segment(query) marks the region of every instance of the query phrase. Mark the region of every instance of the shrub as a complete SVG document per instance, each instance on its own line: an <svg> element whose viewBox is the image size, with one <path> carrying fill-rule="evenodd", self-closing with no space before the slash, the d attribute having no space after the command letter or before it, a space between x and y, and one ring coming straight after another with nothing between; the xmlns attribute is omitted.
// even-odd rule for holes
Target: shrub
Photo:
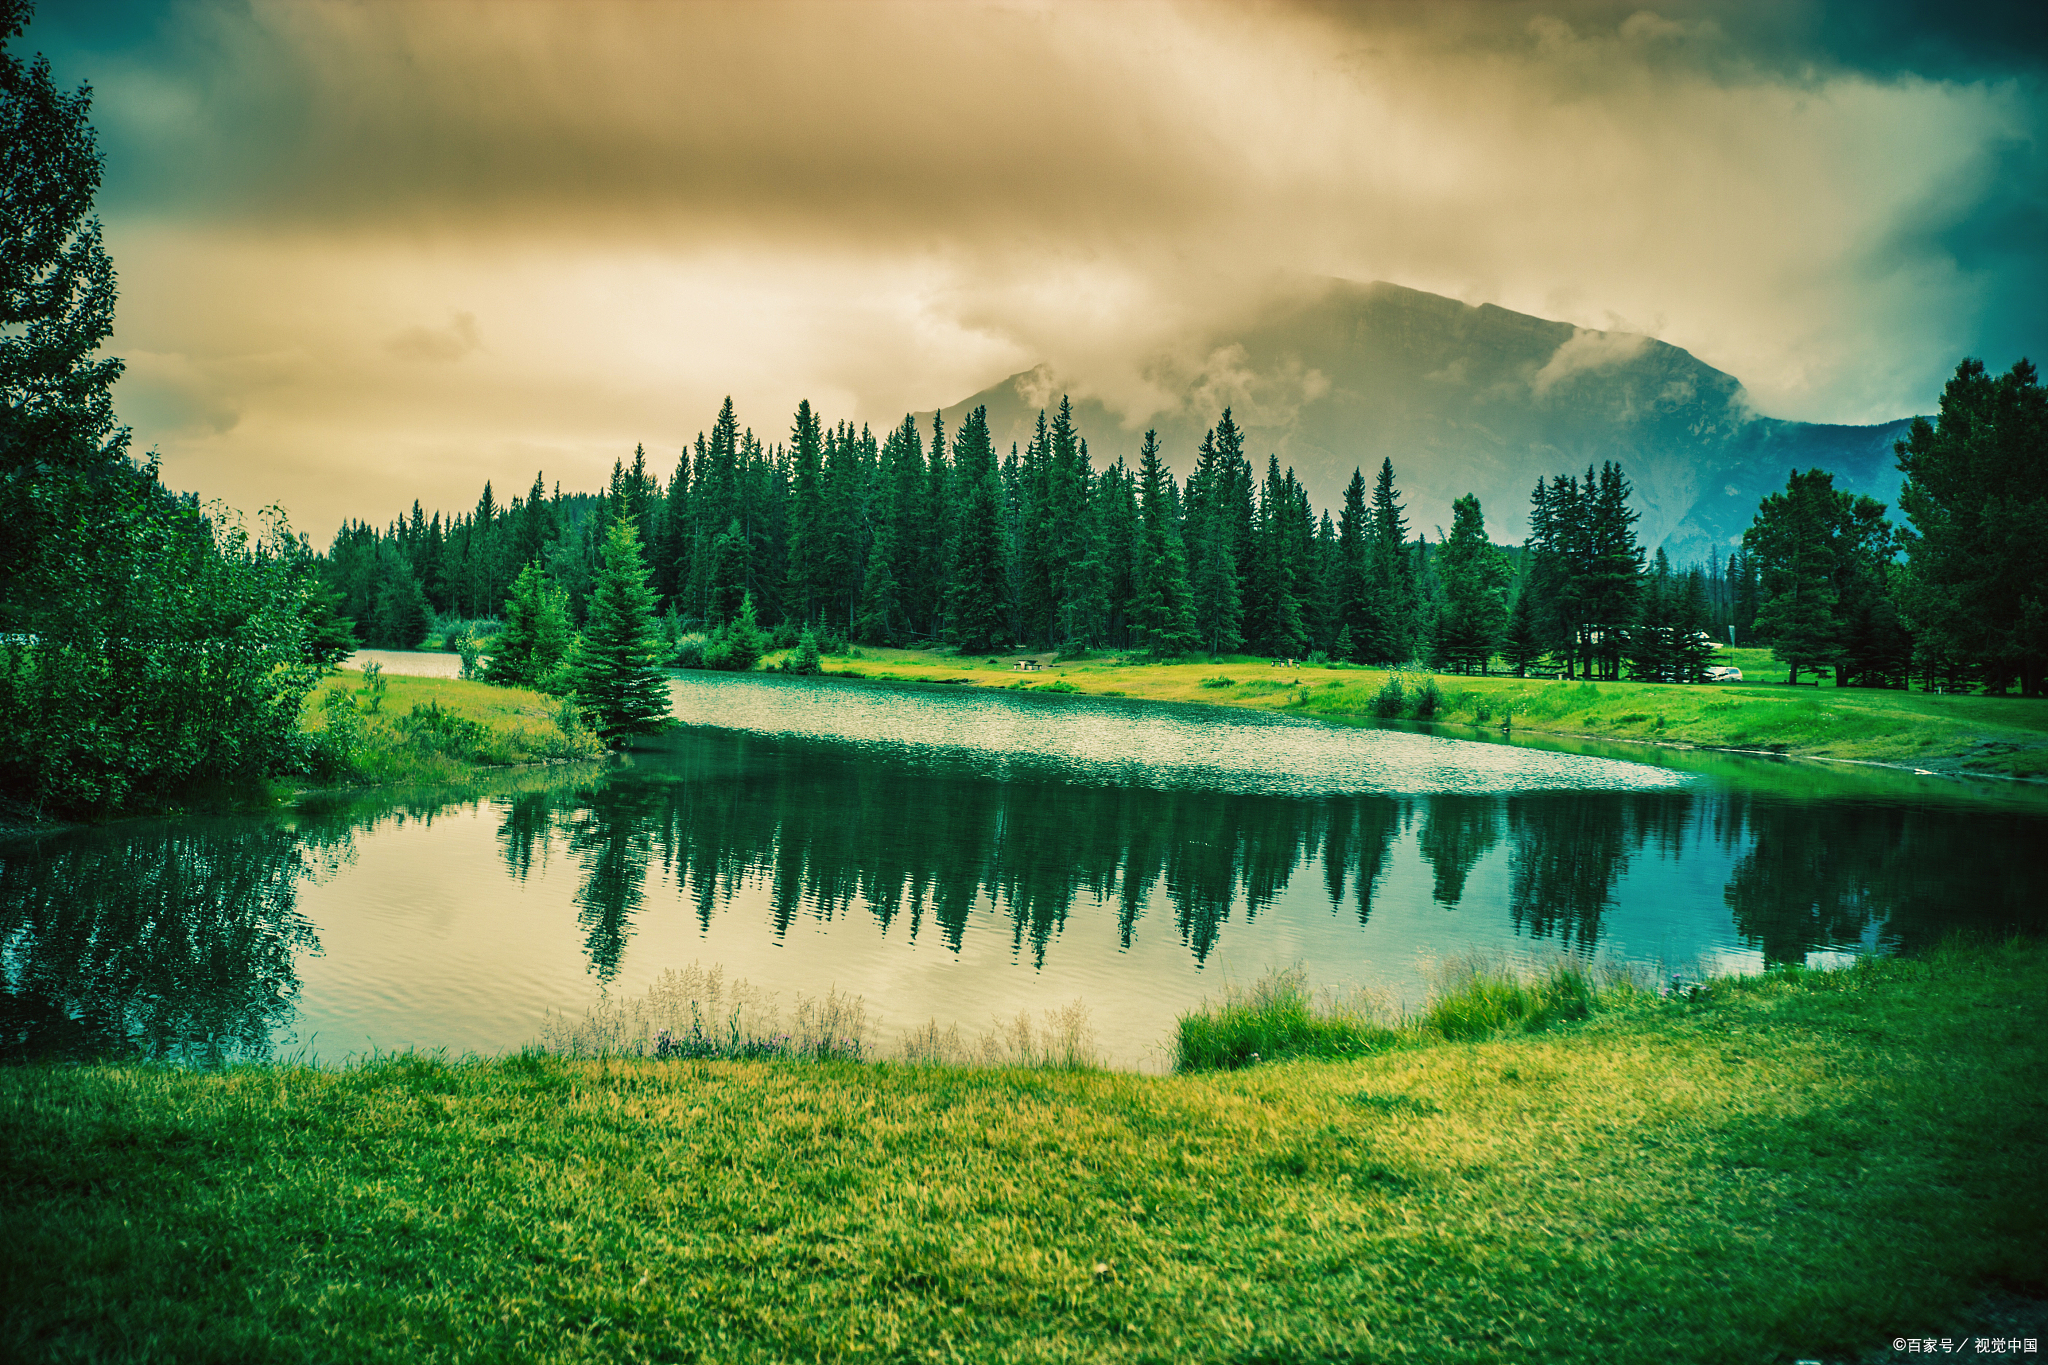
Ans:
<svg viewBox="0 0 2048 1365"><path fill-rule="evenodd" d="M1414 715L1417 720L1428 720L1433 718L1443 706L1444 698L1433 677L1426 677L1416 695Z"/></svg>
<svg viewBox="0 0 2048 1365"><path fill-rule="evenodd" d="M1203 688L1224 688L1236 686L1235 680L1222 674L1200 679L1199 686Z"/></svg>
<svg viewBox="0 0 2048 1365"><path fill-rule="evenodd" d="M794 651L783 665L786 672L810 676L821 673L820 648L817 638L809 628L805 628L800 634Z"/></svg>
<svg viewBox="0 0 2048 1365"><path fill-rule="evenodd" d="M1406 707L1406 695L1399 674L1391 674L1372 699L1372 710L1374 715L1385 719L1398 718L1404 714Z"/></svg>
<svg viewBox="0 0 2048 1365"><path fill-rule="evenodd" d="M676 639L671 658L671 666L684 669L699 669L707 667L705 658L709 640L703 632L690 632L681 635Z"/></svg>

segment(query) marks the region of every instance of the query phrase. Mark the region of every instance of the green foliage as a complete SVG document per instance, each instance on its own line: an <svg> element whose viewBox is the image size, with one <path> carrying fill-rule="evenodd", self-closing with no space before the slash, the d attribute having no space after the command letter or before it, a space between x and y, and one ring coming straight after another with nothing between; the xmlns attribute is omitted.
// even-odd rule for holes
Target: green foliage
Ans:
<svg viewBox="0 0 2048 1365"><path fill-rule="evenodd" d="M1139 490L1142 518L1137 569L1137 596L1131 610L1134 635L1154 657L1178 656L1194 646L1197 638L1185 554L1171 482L1160 455L1157 431L1147 431L1141 452Z"/></svg>
<svg viewBox="0 0 2048 1365"><path fill-rule="evenodd" d="M1990 377L1981 361L1966 358L1945 387L1936 423L1917 420L1896 452L1906 480L1898 502L1914 528L1904 540L1911 570L1900 592L1900 603L1923 641L1923 665L1931 673L1952 659L2000 690L2016 679L2027 696L2048 690L2048 399L2033 365L2022 359L2006 376Z"/></svg>
<svg viewBox="0 0 2048 1365"><path fill-rule="evenodd" d="M758 663L765 649L765 637L757 622L751 594L746 594L734 619L716 632L706 641L702 651L702 667L721 671L748 672Z"/></svg>
<svg viewBox="0 0 2048 1365"><path fill-rule="evenodd" d="M959 485L958 532L953 556L958 568L949 605L950 628L963 653L981 653L1008 640L1008 596L999 476L989 435L986 410L978 407L965 422L954 444L954 476Z"/></svg>
<svg viewBox="0 0 2048 1365"><path fill-rule="evenodd" d="M1355 1058L1381 1051L1397 1038L1392 1030L1374 1022L1355 1002L1332 999L1319 1003L1311 996L1303 968L1269 973L1248 989L1227 988L1223 1002L1180 1014L1174 1037L1173 1069L1180 1072L1235 1070L1248 1065L1297 1058Z"/></svg>
<svg viewBox="0 0 2048 1365"><path fill-rule="evenodd" d="M635 527L624 518L611 526L591 599L588 620L567 673L579 705L595 717L598 730L606 743L618 747L631 735L657 733L670 723L667 682L659 668L660 652L654 622L653 601Z"/></svg>
<svg viewBox="0 0 2048 1365"><path fill-rule="evenodd" d="M1433 664L1463 672L1486 672L1505 632L1508 615L1506 599L1514 574L1503 553L1487 539L1480 501L1469 493L1454 503L1452 529L1437 557L1437 574L1443 586L1430 637Z"/></svg>
<svg viewBox="0 0 2048 1365"><path fill-rule="evenodd" d="M1564 962L1539 975L1527 977L1502 969L1488 969L1467 965L1454 971L1419 1016L1418 1025L1453 1040L1476 1040L1504 1031L1539 1032L1556 1024L1581 1022L1592 1015L1596 993L1582 966Z"/></svg>
<svg viewBox="0 0 2048 1365"><path fill-rule="evenodd" d="M1224 675L1214 675L1200 680L1199 686L1206 689L1216 689L1232 687L1236 685L1236 680Z"/></svg>
<svg viewBox="0 0 2048 1365"><path fill-rule="evenodd" d="M494 683L554 692L566 681L559 676L573 644L566 593L550 580L538 562L531 562L518 574L505 605L505 625L493 638L484 678Z"/></svg>
<svg viewBox="0 0 2048 1365"><path fill-rule="evenodd" d="M117 284L92 208L103 168L90 122L90 88L66 94L56 90L47 60L40 56L27 64L10 49L0 57L0 237L0 487L9 533L0 556L0 578L15 568L40 523L23 515L56 510L31 495L30 482L98 476L123 466L129 432L115 423L110 390L124 369L121 360L95 355L113 331ZM30 8L19 0L0 5L0 44L20 36Z"/></svg>
<svg viewBox="0 0 2048 1365"><path fill-rule="evenodd" d="M1756 617L1756 629L1772 641L1775 656L1789 667L1787 682L1796 682L1801 671L1824 672L1833 665L1854 678L1858 663L1844 659L1845 617L1857 602L1885 592L1885 568L1893 554L1893 536L1881 503L1835 490L1831 473L1818 469L1790 474L1786 491L1765 497L1753 526L1744 535L1744 546L1760 573L1763 599Z"/></svg>
<svg viewBox="0 0 2048 1365"><path fill-rule="evenodd" d="M296 734L299 706L322 670L308 659L298 585L281 545L290 535L281 522L272 543L253 543L244 532L167 495L149 472L96 480L44 479L30 491L42 527L32 558L8 585L17 633L0 642L0 785L32 810L53 815L105 814L180 798L201 787L255 783L298 770L305 758Z"/></svg>
<svg viewBox="0 0 2048 1365"><path fill-rule="evenodd" d="M785 665L786 671L802 675L818 675L822 667L820 653L815 633L807 627L800 634L794 653Z"/></svg>

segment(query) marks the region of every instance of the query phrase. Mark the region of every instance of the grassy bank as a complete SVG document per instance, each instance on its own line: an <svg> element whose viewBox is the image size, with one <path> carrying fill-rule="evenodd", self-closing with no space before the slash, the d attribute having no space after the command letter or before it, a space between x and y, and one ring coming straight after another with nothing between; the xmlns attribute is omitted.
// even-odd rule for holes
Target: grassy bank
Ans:
<svg viewBox="0 0 2048 1365"><path fill-rule="evenodd" d="M1476 1041L1422 1040L1356 1060L1287 1062L1172 1076L789 1061L382 1060L346 1070L25 1068L0 1072L0 1179L10 1231L0 1252L1 1355L20 1360L910 1360L1385 1361L1830 1360L1947 1324L1992 1286L2040 1296L2048 1190L2037 1178L2048 1127L2048 953L2026 943L1715 984L1681 999L1615 994L1531 1034L1522 1015Z"/></svg>
<svg viewBox="0 0 2048 1365"><path fill-rule="evenodd" d="M327 678L305 704L300 726L317 739L326 779L348 783L434 783L458 779L485 768L537 762L594 759L604 751L596 735L562 699L529 690L454 679L383 675L369 679L353 670Z"/></svg>
<svg viewBox="0 0 2048 1365"><path fill-rule="evenodd" d="M1504 720L1520 733L1773 751L1795 756L1876 762L1937 771L2048 779L2048 700L1751 683L1688 686L1628 682L1592 683L1440 675L1433 681L1442 694L1431 718L1437 723L1498 731ZM1013 657L964 659L925 652L863 649L860 656L827 659L826 668L868 678L1074 692L1274 709L1335 720L1370 720L1380 713L1378 699L1391 675L1385 670L1337 667L1276 668L1269 660L1232 657L1164 665L1099 658L1048 662L1044 672L1017 674ZM1765 651L1723 651L1753 679L1769 667ZM1411 718L1421 674L1410 674L1399 716Z"/></svg>

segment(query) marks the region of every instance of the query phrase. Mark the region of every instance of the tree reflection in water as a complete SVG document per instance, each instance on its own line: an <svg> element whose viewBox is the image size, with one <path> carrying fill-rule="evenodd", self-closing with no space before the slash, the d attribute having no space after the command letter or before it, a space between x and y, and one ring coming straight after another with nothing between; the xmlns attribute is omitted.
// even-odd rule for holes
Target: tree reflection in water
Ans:
<svg viewBox="0 0 2048 1365"><path fill-rule="evenodd" d="M297 885L311 869L312 843L282 824L244 820L121 825L11 845L0 856L0 1054L10 1058L132 1058L207 1063L269 1055L274 1027L288 1019L297 990L296 957L319 948L315 933L296 908Z"/></svg>
<svg viewBox="0 0 2048 1365"><path fill-rule="evenodd" d="M1766 800L1718 788L1304 799L1225 792L1069 784L1027 768L996 779L946 766L879 759L850 746L701 731L594 786L522 795L500 803L506 867L517 877L545 860L550 837L582 865L578 902L594 971L610 979L656 870L705 925L744 886L766 888L771 932L780 939L803 917L827 922L864 912L882 933L931 934L957 953L978 906L989 905L1006 920L1013 952L1039 966L1077 903L1113 909L1120 946L1128 949L1151 908L1163 904L1179 939L1198 962L1209 959L1233 915L1252 922L1306 865L1317 863L1333 910L1351 909L1365 927L1403 837L1412 832L1440 907L1460 907L1475 867L1504 853L1507 920L1519 934L1587 952L1597 948L1623 879L1644 849L1674 863L1709 847L1738 862L1725 894L1739 930L1775 960L1861 941L1872 924L1894 939L1955 918L1935 907L1934 887L1955 882L1976 815L1955 810ZM2040 876L2006 861L1974 859L1964 877L1986 928L2038 912Z"/></svg>
<svg viewBox="0 0 2048 1365"><path fill-rule="evenodd" d="M1112 914L1119 947L1169 930L1197 963L1211 959L1226 933L1267 913L1299 873L1366 937L1410 848L1436 905L1582 951L1598 948L1619 900L1636 895L1630 913L1696 924L1709 906L1770 961L1799 961L1818 948L1927 945L1957 927L1987 933L2043 928L2048 863L2036 855L2047 822L2033 814L1972 807L1775 797L1703 782L1680 790L1314 798L1069 783L1057 769L1010 760L996 773L966 762L872 753L852 744L692 730L628 767L576 777L534 771L495 783L496 795L359 796L300 808L291 821L258 817L125 824L0 845L0 1057L118 1056L203 1061L266 1056L292 1019L300 957L320 947L298 904L299 886L377 825L423 823L489 799L505 874L523 882L564 859L577 875L572 899L589 970L606 982L617 978L640 917L664 899L706 928L743 889L765 900L770 934L785 937L801 922L866 917L877 932L962 950L979 913L997 915L1016 958L1040 967L1075 912ZM1646 852L1670 867L1650 891L1625 889Z"/></svg>

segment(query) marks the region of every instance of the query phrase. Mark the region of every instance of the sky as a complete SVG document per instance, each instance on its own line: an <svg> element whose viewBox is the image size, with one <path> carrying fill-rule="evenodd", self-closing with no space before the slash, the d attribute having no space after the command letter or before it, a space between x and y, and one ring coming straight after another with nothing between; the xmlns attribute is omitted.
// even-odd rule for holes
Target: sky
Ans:
<svg viewBox="0 0 2048 1365"><path fill-rule="evenodd" d="M1135 424L1177 397L1150 382L1161 356L1207 344L1267 301L1323 277L1389 281L1599 329L1655 335L1740 378L1759 412L1810 421L1871 422L1932 410L1959 357L2048 359L2048 7L2018 3L1448 3L1438 4L703 2L45 0L17 50L48 53L60 85L90 84L106 172L98 205L120 282L118 408L169 483L247 511L278 503L321 544L343 519L472 506L486 478L503 498L543 474L566 489L592 489L640 443L663 475L728 394L766 440L785 437L796 402L880 428L1040 364Z"/></svg>

